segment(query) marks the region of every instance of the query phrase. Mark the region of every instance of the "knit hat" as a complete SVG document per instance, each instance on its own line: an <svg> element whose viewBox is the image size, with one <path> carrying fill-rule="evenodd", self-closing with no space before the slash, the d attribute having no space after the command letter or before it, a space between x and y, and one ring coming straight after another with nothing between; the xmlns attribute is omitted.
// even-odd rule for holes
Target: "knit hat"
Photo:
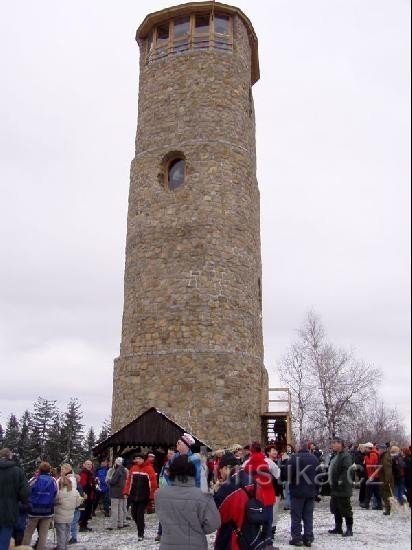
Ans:
<svg viewBox="0 0 412 550"><path fill-rule="evenodd" d="M137 458L140 458L144 460L145 458L144 454L142 453L137 453L133 455L133 460Z"/></svg>
<svg viewBox="0 0 412 550"><path fill-rule="evenodd" d="M121 457L117 457L115 460L115 464L118 465L123 465L123 458Z"/></svg>
<svg viewBox="0 0 412 550"><path fill-rule="evenodd" d="M191 447L195 444L195 440L191 435L187 433L182 433L184 434L180 436L180 440L186 445L190 448Z"/></svg>
<svg viewBox="0 0 412 550"><path fill-rule="evenodd" d="M368 442L366 443L362 446L369 448L373 448L374 446L372 442Z"/></svg>
<svg viewBox="0 0 412 550"><path fill-rule="evenodd" d="M384 444L377 444L376 447L379 450L387 450L387 446Z"/></svg>

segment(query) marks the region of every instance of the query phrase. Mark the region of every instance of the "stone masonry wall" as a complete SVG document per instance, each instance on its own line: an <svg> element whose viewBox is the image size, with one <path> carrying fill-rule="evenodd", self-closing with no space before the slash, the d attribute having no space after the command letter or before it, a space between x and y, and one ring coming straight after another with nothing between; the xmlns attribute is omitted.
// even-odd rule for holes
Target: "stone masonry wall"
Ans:
<svg viewBox="0 0 412 550"><path fill-rule="evenodd" d="M145 43L141 47L138 127L136 141L136 153L131 169L126 256L123 324L120 357L115 360L113 388L113 430L117 429L151 406L159 408L201 438L215 445L224 445L261 437L260 416L267 394L267 375L264 367L261 314L261 279L259 193L256 179L255 128L253 107L250 90L251 54L247 31L240 17L234 17L234 51L198 50L173 55L146 65ZM184 154L187 170L185 184L173 192L165 188L163 174L165 156L173 150Z"/></svg>

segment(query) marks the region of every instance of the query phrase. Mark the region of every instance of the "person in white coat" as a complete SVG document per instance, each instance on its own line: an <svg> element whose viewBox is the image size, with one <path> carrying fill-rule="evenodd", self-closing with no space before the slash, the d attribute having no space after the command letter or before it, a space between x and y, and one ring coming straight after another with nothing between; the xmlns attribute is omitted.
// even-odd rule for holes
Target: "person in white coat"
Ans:
<svg viewBox="0 0 412 550"><path fill-rule="evenodd" d="M81 504L82 500L77 489L73 488L71 479L68 477L63 475L59 480L59 492L56 497L54 511L54 521L56 532L56 541L57 543L56 550L66 550L69 538L70 528L73 518L75 510Z"/></svg>
<svg viewBox="0 0 412 550"><path fill-rule="evenodd" d="M266 456L265 460L269 466L269 470L273 477L273 481L275 489L276 495L279 496L280 474L281 474L280 469L277 463L278 458L278 452L276 447L274 444L270 444L266 447L265 452ZM277 527L278 515L278 508L280 500L281 499L277 498L273 507L272 535L275 536Z"/></svg>

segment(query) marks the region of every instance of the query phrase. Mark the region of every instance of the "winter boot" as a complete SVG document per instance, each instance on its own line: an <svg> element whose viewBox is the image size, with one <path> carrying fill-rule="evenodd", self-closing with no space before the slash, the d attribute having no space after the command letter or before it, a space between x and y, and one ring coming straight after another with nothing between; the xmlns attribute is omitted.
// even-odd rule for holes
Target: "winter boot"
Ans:
<svg viewBox="0 0 412 550"><path fill-rule="evenodd" d="M343 534L342 526L335 526L335 528L333 529L328 530L328 533L331 534Z"/></svg>
<svg viewBox="0 0 412 550"><path fill-rule="evenodd" d="M327 531L330 534L343 534L342 526L342 522L343 520L341 516L337 516L335 513L335 528Z"/></svg>
<svg viewBox="0 0 412 550"><path fill-rule="evenodd" d="M353 530L352 532L353 522L353 518L346 517L346 530L344 534L343 532L343 537L346 537L353 536Z"/></svg>

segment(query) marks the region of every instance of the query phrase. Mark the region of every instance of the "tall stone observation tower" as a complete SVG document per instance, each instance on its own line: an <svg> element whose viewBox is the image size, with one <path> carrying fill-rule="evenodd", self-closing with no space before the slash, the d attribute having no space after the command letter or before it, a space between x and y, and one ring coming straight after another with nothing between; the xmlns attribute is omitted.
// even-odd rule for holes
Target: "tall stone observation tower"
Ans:
<svg viewBox="0 0 412 550"><path fill-rule="evenodd" d="M115 360L113 395L113 429L117 430L151 406L158 408L200 438L216 445L225 445L261 437L261 413L266 407L268 387L263 359L259 193L256 177L255 126L252 87L259 77L257 39L251 22L238 8L211 2L196 2L173 7L148 15L135 35L140 48L140 80L136 153L131 168L126 254L124 308L120 356Z"/></svg>

